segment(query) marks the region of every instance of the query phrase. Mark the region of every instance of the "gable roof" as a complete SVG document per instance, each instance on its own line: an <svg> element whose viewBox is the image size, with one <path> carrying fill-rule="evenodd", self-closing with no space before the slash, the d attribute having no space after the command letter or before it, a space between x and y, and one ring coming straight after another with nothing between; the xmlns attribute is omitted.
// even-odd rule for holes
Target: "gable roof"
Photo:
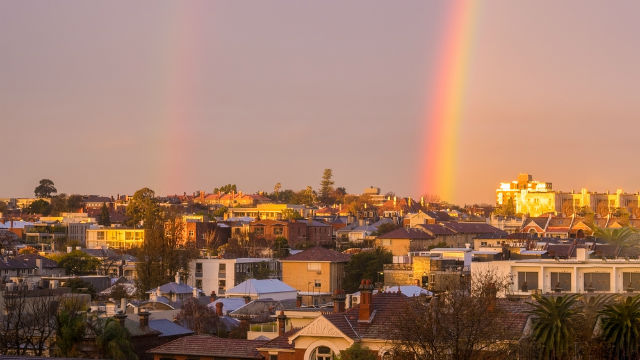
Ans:
<svg viewBox="0 0 640 360"><path fill-rule="evenodd" d="M348 262L350 259L350 255L341 253L334 250L324 248L319 246L308 249L296 254L281 260L282 261L317 261L340 262Z"/></svg>
<svg viewBox="0 0 640 360"><path fill-rule="evenodd" d="M507 233L497 228L486 223L466 222L443 222L442 225L458 233L463 234L505 234Z"/></svg>
<svg viewBox="0 0 640 360"><path fill-rule="evenodd" d="M226 291L226 295L254 295L287 292L296 292L297 290L278 279L265 279L261 280L253 279L249 279Z"/></svg>
<svg viewBox="0 0 640 360"><path fill-rule="evenodd" d="M401 227L386 233L377 237L380 239L409 239L413 240L424 239L434 239L434 236L433 236L427 232L417 228L412 228L406 229L408 228Z"/></svg>
<svg viewBox="0 0 640 360"><path fill-rule="evenodd" d="M165 354L186 355L227 358L260 359L261 357L256 348L262 346L267 341L259 340L250 340L240 339L222 338L206 335L192 335L180 338L164 344L147 351L152 354Z"/></svg>
<svg viewBox="0 0 640 360"><path fill-rule="evenodd" d="M155 320L149 320L149 327L154 330L160 332L159 337L167 337L181 335L188 335L194 332L189 329L179 325L167 319L157 319Z"/></svg>
<svg viewBox="0 0 640 360"><path fill-rule="evenodd" d="M416 226L416 227L424 229L427 232L435 236L439 236L455 235L456 233L450 229L447 228L439 224L420 224Z"/></svg>
<svg viewBox="0 0 640 360"><path fill-rule="evenodd" d="M170 282L165 284L164 284L159 287L161 293L169 293L180 294L193 293L193 287L183 283ZM159 288L155 288L146 292L149 293L155 292Z"/></svg>

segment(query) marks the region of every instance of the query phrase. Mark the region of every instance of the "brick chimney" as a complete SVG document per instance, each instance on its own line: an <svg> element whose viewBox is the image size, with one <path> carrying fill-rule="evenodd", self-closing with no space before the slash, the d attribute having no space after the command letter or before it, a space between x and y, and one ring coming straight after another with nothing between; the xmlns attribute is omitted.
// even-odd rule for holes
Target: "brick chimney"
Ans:
<svg viewBox="0 0 640 360"><path fill-rule="evenodd" d="M361 281L361 284L359 288L360 292L360 298L359 313L358 322L369 322L373 311L372 296L373 284L372 286L371 280L366 279Z"/></svg>
<svg viewBox="0 0 640 360"><path fill-rule="evenodd" d="M245 304L249 304L247 303L251 302L251 297L249 296L244 296Z"/></svg>
<svg viewBox="0 0 640 360"><path fill-rule="evenodd" d="M214 302L217 298L216 292L214 291L212 291L210 295L210 302Z"/></svg>
<svg viewBox="0 0 640 360"><path fill-rule="evenodd" d="M286 317L284 313L284 311L280 311L280 313L277 317L278 335L279 336L283 336L285 332L286 328Z"/></svg>
<svg viewBox="0 0 640 360"><path fill-rule="evenodd" d="M302 306L302 296L298 294L296 297L296 307L299 308Z"/></svg>
<svg viewBox="0 0 640 360"><path fill-rule="evenodd" d="M217 316L222 317L223 315L223 303L221 302L219 302L215 304L216 308L216 312Z"/></svg>
<svg viewBox="0 0 640 360"><path fill-rule="evenodd" d="M115 316L114 314L114 318L118 320L119 323L124 329L125 325L125 320L127 317L127 315L123 312L118 312Z"/></svg>
<svg viewBox="0 0 640 360"><path fill-rule="evenodd" d="M346 297L343 290L336 289L334 292L333 298L332 298L334 306L333 311L335 313L341 313L345 311L345 303Z"/></svg>
<svg viewBox="0 0 640 360"><path fill-rule="evenodd" d="M150 313L147 311L141 311L138 313L139 317L139 324L141 329L147 328L149 324L149 319Z"/></svg>

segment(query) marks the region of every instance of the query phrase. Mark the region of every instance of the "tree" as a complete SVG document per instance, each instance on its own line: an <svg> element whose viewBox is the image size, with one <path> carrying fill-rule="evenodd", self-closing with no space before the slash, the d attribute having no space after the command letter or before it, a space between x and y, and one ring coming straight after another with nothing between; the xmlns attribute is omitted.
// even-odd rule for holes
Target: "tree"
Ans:
<svg viewBox="0 0 640 360"><path fill-rule="evenodd" d="M216 217L224 217L225 213L229 210L226 207L222 206L213 211L213 216Z"/></svg>
<svg viewBox="0 0 640 360"><path fill-rule="evenodd" d="M288 256L289 256L289 247L288 243L287 238L279 236L281 237L276 237L274 240L273 246L272 248L274 257L279 258L284 258Z"/></svg>
<svg viewBox="0 0 640 360"><path fill-rule="evenodd" d="M281 184L282 183L278 182L274 185L274 196L276 201L280 200L279 199L279 193L281 189Z"/></svg>
<svg viewBox="0 0 640 360"><path fill-rule="evenodd" d="M285 220L296 220L303 219L303 218L299 211L293 210L295 209L291 209L287 208L289 209L284 209L282 212L282 218Z"/></svg>
<svg viewBox="0 0 640 360"><path fill-rule="evenodd" d="M114 318L108 318L106 319L97 319L98 324L96 334L96 344L103 358L119 360L134 360L138 359L130 342L130 335L127 329L120 325L119 321Z"/></svg>
<svg viewBox="0 0 640 360"><path fill-rule="evenodd" d="M226 184L228 185L224 185L218 188L215 188L213 192L216 193L220 193L227 194L232 192L236 193L237 191L237 186L234 184Z"/></svg>
<svg viewBox="0 0 640 360"><path fill-rule="evenodd" d="M109 211L107 206L106 203L103 203L100 214L98 217L97 221L99 225L102 225L107 227L111 225L111 223Z"/></svg>
<svg viewBox="0 0 640 360"><path fill-rule="evenodd" d="M126 209L126 214L129 219L129 225L136 225L141 222L145 223L145 228L147 228L146 222L153 224L160 216L160 208L155 198L155 191L145 187L135 192Z"/></svg>
<svg viewBox="0 0 640 360"><path fill-rule="evenodd" d="M613 357L616 359L638 359L640 355L640 296L630 296L621 302L607 305L599 312L602 316L602 332L601 337L610 345Z"/></svg>
<svg viewBox="0 0 640 360"><path fill-rule="evenodd" d="M594 236L618 247L625 247L635 245L637 245L637 239L635 235L635 230L629 227L615 228L604 228L596 227L594 231Z"/></svg>
<svg viewBox="0 0 640 360"><path fill-rule="evenodd" d="M48 179L44 179L40 180L39 185L34 189L34 193L36 197L41 198L49 198L53 195L51 194L57 193L57 191L52 180Z"/></svg>
<svg viewBox="0 0 640 360"><path fill-rule="evenodd" d="M83 208L83 200L82 196L77 194L72 194L74 195L70 195L67 199L67 211L74 212L75 212Z"/></svg>
<svg viewBox="0 0 640 360"><path fill-rule="evenodd" d="M398 309L397 319L389 325L389 332L395 339L394 357L401 359L458 359L465 360L487 358L513 358L514 346L508 340L512 339L512 329L509 329L508 320L510 313L497 303L496 294L509 288L509 278L498 276L491 272L475 274L471 286L466 279L462 278L458 281L449 282L443 292L433 297L416 297L409 299L403 307Z"/></svg>
<svg viewBox="0 0 640 360"><path fill-rule="evenodd" d="M332 179L332 169L325 169L323 173L322 179L320 184L319 197L320 202L325 205L329 205L333 203L333 199L332 195L334 182Z"/></svg>
<svg viewBox="0 0 640 360"><path fill-rule="evenodd" d="M345 277L343 283L344 289L347 293L351 293L357 291L362 279L379 279L379 273L383 271L383 264L392 263L393 257L392 253L382 248L375 248L375 249L358 253L353 255L345 267Z"/></svg>
<svg viewBox="0 0 640 360"><path fill-rule="evenodd" d="M182 309L178 314L176 318L176 322L190 329L197 334L217 334L218 325L219 319L215 311L211 308L199 302L194 298L189 298L184 303Z"/></svg>
<svg viewBox="0 0 640 360"><path fill-rule="evenodd" d="M343 203L344 201L344 199L347 194L346 188L344 187L337 187L333 192L333 196L336 203Z"/></svg>
<svg viewBox="0 0 640 360"><path fill-rule="evenodd" d="M73 357L79 354L77 347L84 338L86 324L85 305L77 298L68 298L61 302L61 308L56 317L56 337L54 355L61 357Z"/></svg>
<svg viewBox="0 0 640 360"><path fill-rule="evenodd" d="M498 205L494 211L494 214L501 216L514 216L516 212L516 208L515 206L514 199L513 198L509 198L505 203Z"/></svg>
<svg viewBox="0 0 640 360"><path fill-rule="evenodd" d="M31 214L38 214L45 215L45 216L49 215L51 211L51 207L49 203L49 202L46 201L41 199L38 199L30 204L27 209L27 212Z"/></svg>
<svg viewBox="0 0 640 360"><path fill-rule="evenodd" d="M368 348L362 345L361 342L354 342L350 347L344 350L340 351L339 360L377 360L377 356Z"/></svg>
<svg viewBox="0 0 640 360"><path fill-rule="evenodd" d="M551 296L542 296L537 294L533 296L536 301L530 304L534 307L527 312L533 316L532 325L532 331L531 340L540 347L544 358L555 359L561 359L569 355L570 349L570 345L575 341L577 325L579 323L581 315L578 307L578 295L576 294L559 296L555 297Z"/></svg>
<svg viewBox="0 0 640 360"><path fill-rule="evenodd" d="M64 254L58 262L58 266L64 268L68 275L84 275L95 274L100 264L100 260L80 250L74 250L74 251Z"/></svg>
<svg viewBox="0 0 640 360"><path fill-rule="evenodd" d="M54 216L58 216L60 213L68 211L67 210L67 195L64 193L54 196L52 196L50 200L50 213L54 215Z"/></svg>
<svg viewBox="0 0 640 360"><path fill-rule="evenodd" d="M0 201L0 213L4 213L3 214L7 211L8 207L7 203L3 201Z"/></svg>
<svg viewBox="0 0 640 360"><path fill-rule="evenodd" d="M125 288L122 284L116 284L111 290L109 297L110 297L117 301L123 298L127 298L128 294Z"/></svg>
<svg viewBox="0 0 640 360"><path fill-rule="evenodd" d="M65 287L69 287L72 293L76 293L87 294L91 295L92 298L95 297L96 291L94 287L91 283L84 281L79 278L72 278L65 283Z"/></svg>

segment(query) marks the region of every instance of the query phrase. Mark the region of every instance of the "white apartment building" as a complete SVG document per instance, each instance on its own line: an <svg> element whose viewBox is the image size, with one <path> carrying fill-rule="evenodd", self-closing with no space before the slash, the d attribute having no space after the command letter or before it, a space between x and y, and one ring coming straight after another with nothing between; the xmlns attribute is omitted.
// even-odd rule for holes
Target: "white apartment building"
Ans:
<svg viewBox="0 0 640 360"><path fill-rule="evenodd" d="M204 294L209 295L214 292L219 296L224 296L227 289L230 289L248 278L252 277L254 267L260 263L266 262L270 271L273 271L273 277L276 278L280 275L279 264L276 260L268 258L243 258L231 259L209 258L201 258L190 261L189 266L189 276L187 282L188 285L203 290Z"/></svg>
<svg viewBox="0 0 640 360"><path fill-rule="evenodd" d="M536 292L544 294L561 293L611 293L640 292L640 259L590 259L588 249L578 248L576 258L564 260L548 259L534 259L478 262L472 262L471 266L472 278L489 271L499 276L506 276L510 278L513 284L507 293L517 295L526 295Z"/></svg>

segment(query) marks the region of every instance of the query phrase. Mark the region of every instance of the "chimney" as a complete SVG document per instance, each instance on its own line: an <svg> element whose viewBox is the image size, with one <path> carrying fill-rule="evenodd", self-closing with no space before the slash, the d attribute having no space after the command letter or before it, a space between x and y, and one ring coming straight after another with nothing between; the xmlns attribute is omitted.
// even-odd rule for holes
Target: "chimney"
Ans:
<svg viewBox="0 0 640 360"><path fill-rule="evenodd" d="M176 272L175 278L175 282L178 284L180 284L180 276L179 272Z"/></svg>
<svg viewBox="0 0 640 360"><path fill-rule="evenodd" d="M367 280L362 280L359 289L361 294L360 297L360 302L358 322L369 322L373 311L372 296L373 284L372 286L371 280L365 279Z"/></svg>
<svg viewBox="0 0 640 360"><path fill-rule="evenodd" d="M125 320L127 317L127 315L123 312L119 312L113 316L115 317L113 318L117 319L121 327L122 326L124 329L125 325Z"/></svg>
<svg viewBox="0 0 640 360"><path fill-rule="evenodd" d="M302 296L298 294L296 297L296 307L299 308L302 306Z"/></svg>
<svg viewBox="0 0 640 360"><path fill-rule="evenodd" d="M215 304L216 310L216 315L220 317L224 316L223 311L223 303L221 302L219 302Z"/></svg>
<svg viewBox="0 0 640 360"><path fill-rule="evenodd" d="M283 336L285 332L286 328L286 317L284 313L285 312L281 310L279 315L277 316L278 336Z"/></svg>
<svg viewBox="0 0 640 360"><path fill-rule="evenodd" d="M245 304L247 304L251 301L251 297L249 296L244 296Z"/></svg>
<svg viewBox="0 0 640 360"><path fill-rule="evenodd" d="M149 324L149 319L150 313L147 311L141 311L138 313L139 317L139 322L140 328L147 328Z"/></svg>
<svg viewBox="0 0 640 360"><path fill-rule="evenodd" d="M332 298L334 306L333 312L336 313L341 313L345 311L345 302L346 298L343 290L336 289L334 292L333 298Z"/></svg>
<svg viewBox="0 0 640 360"><path fill-rule="evenodd" d="M193 298L196 298L196 300L199 296L199 289L196 287L194 287L192 292L193 296Z"/></svg>
<svg viewBox="0 0 640 360"><path fill-rule="evenodd" d="M214 291L212 291L210 295L210 302L214 302L217 298L216 292Z"/></svg>
<svg viewBox="0 0 640 360"><path fill-rule="evenodd" d="M126 313L127 301L126 297L122 297L124 298L121 298L121 311L124 313Z"/></svg>
<svg viewBox="0 0 640 360"><path fill-rule="evenodd" d="M35 264L37 268L38 274L42 274L42 259L39 257L38 256L35 260Z"/></svg>

